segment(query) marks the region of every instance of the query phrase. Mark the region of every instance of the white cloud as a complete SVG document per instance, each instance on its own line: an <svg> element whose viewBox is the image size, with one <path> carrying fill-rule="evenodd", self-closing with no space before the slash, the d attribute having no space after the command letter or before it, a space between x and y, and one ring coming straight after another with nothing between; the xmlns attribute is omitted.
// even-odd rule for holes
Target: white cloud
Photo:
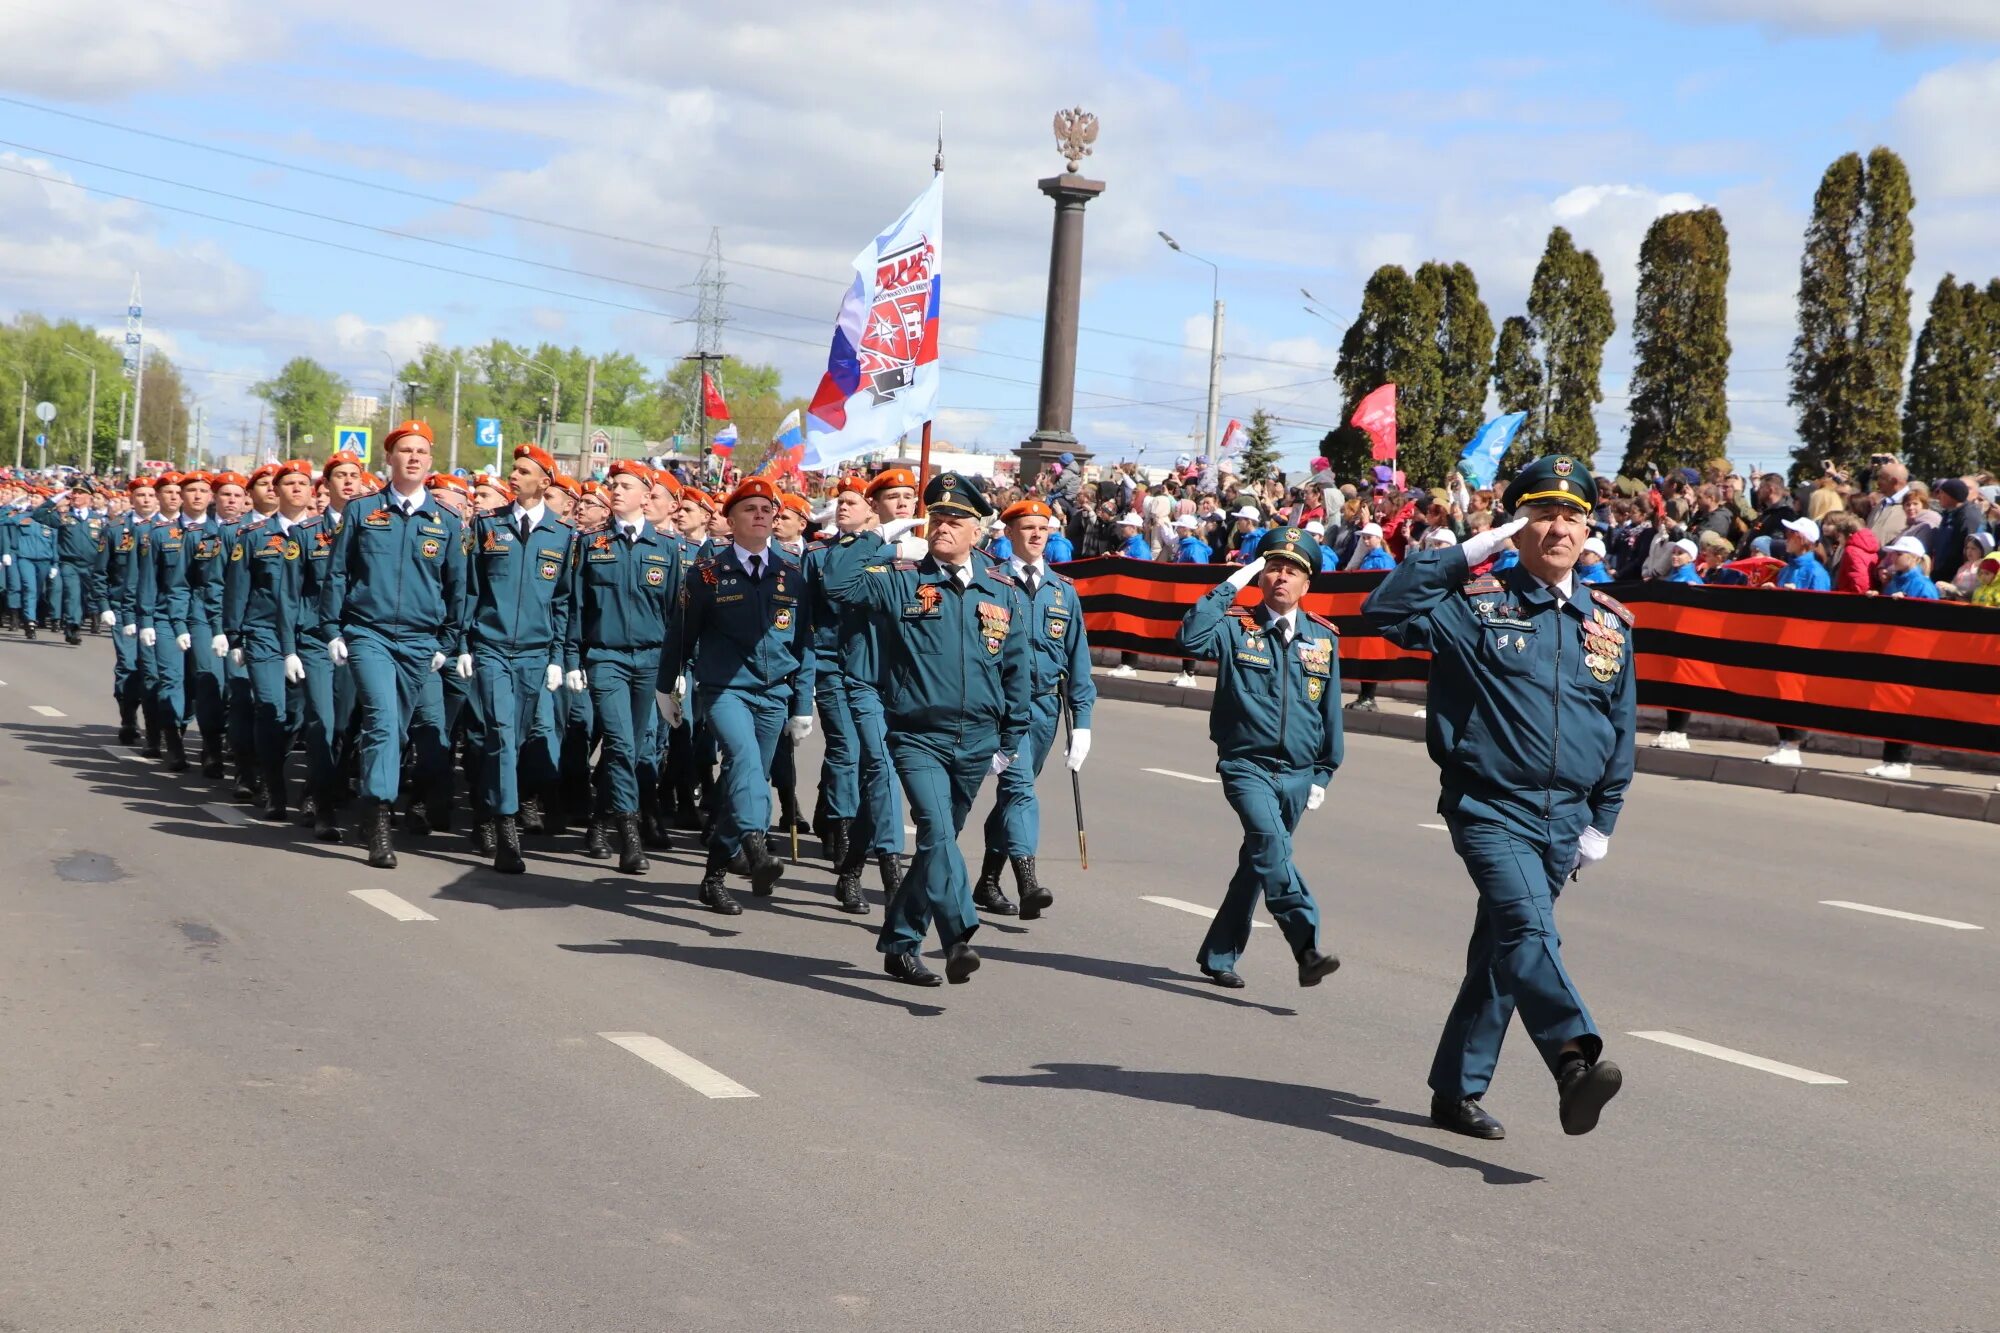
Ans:
<svg viewBox="0 0 2000 1333"><path fill-rule="evenodd" d="M1896 107L1897 141L1907 153L1920 206L1927 196L1959 198L2000 194L2000 141L1991 132L1993 109L2000 101L2000 61L1955 63L1922 76Z"/></svg>
<svg viewBox="0 0 2000 1333"><path fill-rule="evenodd" d="M240 63L277 54L285 45L285 24L266 7L239 0L207 0L190 4L127 3L123 0L60 0L49 4L11 4L0 9L0 48L11 52L0 86L33 96L80 100L123 97L144 89L181 84Z"/></svg>
<svg viewBox="0 0 2000 1333"><path fill-rule="evenodd" d="M1870 32L1892 41L1903 42L1934 40L2000 40L2000 9L1989 0L1655 0L1656 7L1676 17L1724 23L1751 23L1788 34L1813 35Z"/></svg>

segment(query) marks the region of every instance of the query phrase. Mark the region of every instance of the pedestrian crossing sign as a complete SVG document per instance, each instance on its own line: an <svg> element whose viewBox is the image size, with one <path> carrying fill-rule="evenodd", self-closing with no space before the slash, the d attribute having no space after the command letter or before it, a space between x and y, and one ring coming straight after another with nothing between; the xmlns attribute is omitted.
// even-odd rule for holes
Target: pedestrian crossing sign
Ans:
<svg viewBox="0 0 2000 1333"><path fill-rule="evenodd" d="M337 450L351 452L366 459L370 446L371 428L354 426L336 426Z"/></svg>

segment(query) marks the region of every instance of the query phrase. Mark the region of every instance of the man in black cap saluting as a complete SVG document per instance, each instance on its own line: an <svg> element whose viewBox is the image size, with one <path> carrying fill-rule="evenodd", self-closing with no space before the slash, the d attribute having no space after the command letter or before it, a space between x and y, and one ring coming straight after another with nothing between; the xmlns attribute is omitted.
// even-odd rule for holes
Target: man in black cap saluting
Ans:
<svg viewBox="0 0 2000 1333"><path fill-rule="evenodd" d="M1595 489L1581 460L1557 454L1530 462L1503 497L1512 520L1454 546L1414 554L1370 593L1362 614L1393 643L1432 654L1427 721L1429 752L1442 771L1439 807L1479 895L1464 981L1445 1026L1430 1074L1433 1123L1470 1136L1498 1140L1503 1126L1480 1106L1516 1009L1558 1084L1560 1122L1568 1134L1588 1133L1623 1081L1617 1066L1601 1058L1602 1040L1564 965L1552 910L1563 883L1604 857L1634 769L1635 686L1629 613L1614 599L1577 579L1573 568L1586 540ZM1512 538L1519 564L1480 578L1470 571Z"/></svg>
<svg viewBox="0 0 2000 1333"><path fill-rule="evenodd" d="M916 825L916 850L900 888L888 904L878 943L888 975L912 984L934 986L940 983L917 954L934 917L947 952L946 978L963 983L981 963L969 940L979 924L965 864L955 841L986 773L1002 773L1020 749L1029 727L1031 666L1025 602L1010 577L993 566L976 568L972 553L993 507L966 479L947 471L932 479L922 493L928 510L929 552L922 560L892 559L867 564L872 548L856 543L833 550L822 576L829 599L868 608L881 626L878 681L889 726L888 743ZM918 520L904 518L885 525L881 537L891 545Z"/></svg>

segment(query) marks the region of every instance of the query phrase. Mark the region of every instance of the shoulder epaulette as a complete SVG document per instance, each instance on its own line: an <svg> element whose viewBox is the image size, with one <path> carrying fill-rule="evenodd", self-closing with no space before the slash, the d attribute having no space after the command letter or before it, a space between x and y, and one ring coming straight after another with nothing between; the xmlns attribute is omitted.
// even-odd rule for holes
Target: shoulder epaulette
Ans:
<svg viewBox="0 0 2000 1333"><path fill-rule="evenodd" d="M1628 626L1634 625L1634 614L1619 601L1593 586L1590 591L1592 599L1616 615Z"/></svg>
<svg viewBox="0 0 2000 1333"><path fill-rule="evenodd" d="M1505 584L1497 577L1490 574L1471 579L1462 585L1462 592L1468 596L1477 596L1505 592Z"/></svg>
<svg viewBox="0 0 2000 1333"><path fill-rule="evenodd" d="M1260 628L1257 618L1251 610L1245 607L1236 606L1230 608L1228 615L1235 619L1247 629L1254 630Z"/></svg>
<svg viewBox="0 0 2000 1333"><path fill-rule="evenodd" d="M892 568L899 572L913 572L920 569L920 561L902 558L897 558L892 563Z"/></svg>
<svg viewBox="0 0 2000 1333"><path fill-rule="evenodd" d="M1337 625L1332 621L1315 613L1305 612L1306 618L1336 635L1340 632Z"/></svg>
<svg viewBox="0 0 2000 1333"><path fill-rule="evenodd" d="M988 577L1005 586L1012 587L1017 586L1016 581L1010 571L1003 570L997 563L981 571Z"/></svg>
<svg viewBox="0 0 2000 1333"><path fill-rule="evenodd" d="M807 554L824 551L828 549L829 544L823 540L816 539L808 543L806 550Z"/></svg>

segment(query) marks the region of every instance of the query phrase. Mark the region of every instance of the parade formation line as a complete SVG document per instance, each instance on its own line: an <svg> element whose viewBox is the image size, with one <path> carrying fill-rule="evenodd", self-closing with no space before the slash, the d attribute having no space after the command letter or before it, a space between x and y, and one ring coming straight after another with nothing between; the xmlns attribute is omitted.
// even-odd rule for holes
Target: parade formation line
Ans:
<svg viewBox="0 0 2000 1333"><path fill-rule="evenodd" d="M1818 1085L1847 1085L1845 1079L1743 1052L1668 1031L1631 1031L1627 1035L1744 1066L1804 1083Z"/></svg>
<svg viewBox="0 0 2000 1333"><path fill-rule="evenodd" d="M628 1051L665 1072L688 1087L710 1099L755 1099L759 1094L682 1051L651 1035L639 1032L601 1032L598 1036Z"/></svg>
<svg viewBox="0 0 2000 1333"><path fill-rule="evenodd" d="M1818 900L1821 905L1958 930L1977 931L1985 928L1977 924L1842 900Z"/></svg>

